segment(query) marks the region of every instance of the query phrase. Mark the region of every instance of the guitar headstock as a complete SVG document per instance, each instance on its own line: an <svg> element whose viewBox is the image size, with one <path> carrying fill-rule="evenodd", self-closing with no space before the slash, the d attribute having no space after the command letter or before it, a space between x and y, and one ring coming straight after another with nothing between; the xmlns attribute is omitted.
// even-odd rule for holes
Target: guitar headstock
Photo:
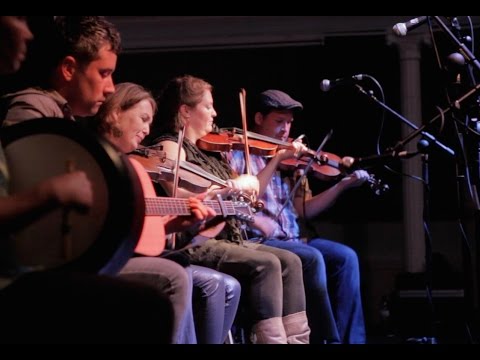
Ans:
<svg viewBox="0 0 480 360"><path fill-rule="evenodd" d="M255 210L250 206L250 204L244 201L234 200L236 201L232 201L232 203L235 209L235 216L239 218L241 220L248 222L253 222L254 220L254 214Z"/></svg>

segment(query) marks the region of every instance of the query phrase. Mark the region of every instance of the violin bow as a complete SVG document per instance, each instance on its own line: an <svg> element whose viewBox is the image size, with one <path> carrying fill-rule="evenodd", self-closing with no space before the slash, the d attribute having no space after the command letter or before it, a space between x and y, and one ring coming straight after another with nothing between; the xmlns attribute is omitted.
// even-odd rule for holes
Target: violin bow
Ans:
<svg viewBox="0 0 480 360"><path fill-rule="evenodd" d="M249 144L247 128L246 104L246 90L243 88L241 88L239 93L240 105L242 123L243 133L243 138L245 150L246 169L246 173L251 176L250 161Z"/></svg>
<svg viewBox="0 0 480 360"><path fill-rule="evenodd" d="M277 222L281 214L289 202L290 202L303 180L306 176L316 158L316 156L311 158L308 164L304 170L302 174L297 180L295 184L292 188L287 198L279 211L276 215L275 219ZM322 153L321 152L324 146L329 140L331 137L333 133L333 129L331 129L327 135L325 137L317 149L316 154Z"/></svg>
<svg viewBox="0 0 480 360"><path fill-rule="evenodd" d="M249 144L247 124L246 101L246 90L243 88L241 88L239 93L242 124L243 132L243 136L245 151L246 170L246 174L250 175L252 174L251 167L249 148ZM252 201L256 202L256 194L252 192Z"/></svg>
<svg viewBox="0 0 480 360"><path fill-rule="evenodd" d="M179 130L178 137L178 148L177 157L178 161L176 161L174 172L174 181L173 186L172 197L176 198L177 196L179 180L179 168L181 151L182 149L184 140L185 132L187 125L185 125ZM172 249L175 249L176 241L176 235L174 232L171 236L171 245Z"/></svg>

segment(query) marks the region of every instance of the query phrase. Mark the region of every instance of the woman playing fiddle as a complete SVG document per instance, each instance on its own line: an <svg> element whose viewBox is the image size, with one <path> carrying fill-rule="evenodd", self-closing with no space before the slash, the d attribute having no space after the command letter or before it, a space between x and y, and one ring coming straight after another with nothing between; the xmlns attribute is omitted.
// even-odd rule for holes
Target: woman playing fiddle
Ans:
<svg viewBox="0 0 480 360"><path fill-rule="evenodd" d="M242 289L245 293L246 304L252 319L252 339L257 343L308 343L310 332L305 313L305 303L301 265L299 258L291 252L263 245L243 241L239 227L235 219L227 219L225 230L214 239L210 239L197 248L189 249L187 253L192 263L204 265L232 275L241 281ZM196 141L212 131L214 119L217 115L213 105L212 86L204 80L187 75L172 79L165 87L158 101L159 109L159 123L165 132L152 143L162 145L169 158L176 159L180 149L180 159L196 164L206 171L228 182L234 190L249 191L258 191L258 182L255 177L245 175L239 178L232 179L233 172L224 160L198 149ZM179 131L185 127L183 146L179 149ZM171 185L165 184L166 192L171 191ZM221 193L228 193L232 189L224 189Z"/></svg>
<svg viewBox="0 0 480 360"><path fill-rule="evenodd" d="M312 197L307 181L294 195L292 200L288 200L294 181L291 175L276 170L271 172L265 192L260 198L266 208L256 216L261 220L254 222L263 224L261 231L254 232L258 240L267 245L288 250L298 255L303 265L308 318L311 329L311 343L337 342L346 343L365 343L365 332L360 291L359 266L357 256L352 249L339 243L323 239L308 239L306 245L300 237L300 230L297 221L299 216L307 220L313 218L332 205L345 190L362 184L369 178L369 174L362 170L358 170L344 178L324 192ZM303 108L302 104L280 90L268 90L260 94L254 109L254 132L283 141L288 138L295 113ZM245 172L245 162L242 154L235 152L229 155L231 167L240 173ZM250 163L252 175L268 167L266 159L259 156L252 155Z"/></svg>

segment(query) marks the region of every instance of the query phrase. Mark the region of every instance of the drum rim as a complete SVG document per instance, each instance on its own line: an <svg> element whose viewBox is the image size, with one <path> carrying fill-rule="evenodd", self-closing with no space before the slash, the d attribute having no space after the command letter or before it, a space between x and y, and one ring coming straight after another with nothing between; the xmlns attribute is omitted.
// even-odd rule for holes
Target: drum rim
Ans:
<svg viewBox="0 0 480 360"><path fill-rule="evenodd" d="M57 135L66 137L77 143L92 155L103 172L108 190L111 192L108 197L108 212L104 224L98 237L83 254L69 262L54 268L55 270L70 271L82 271L114 275L121 269L132 255L138 242L143 225L145 209L143 193L139 180L126 155L117 150L107 141L89 131L79 124L70 120L58 118L40 118L26 121L1 129L0 138L7 157L7 147L16 141L28 136L47 134Z"/></svg>

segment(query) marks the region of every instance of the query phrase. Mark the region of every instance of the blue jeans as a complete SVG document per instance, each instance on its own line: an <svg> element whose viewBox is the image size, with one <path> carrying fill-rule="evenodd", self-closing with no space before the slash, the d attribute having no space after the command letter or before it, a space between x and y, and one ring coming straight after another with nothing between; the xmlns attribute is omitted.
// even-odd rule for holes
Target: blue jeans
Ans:
<svg viewBox="0 0 480 360"><path fill-rule="evenodd" d="M273 239L266 240L264 244L288 250L298 255L302 261L307 307L307 314L311 331L310 343L338 342L350 344L365 343L366 337L360 289L359 265L357 256L352 248L336 242L317 238L309 241L308 245L297 242L291 242Z"/></svg>
<svg viewBox="0 0 480 360"><path fill-rule="evenodd" d="M197 340L199 344L222 344L233 324L239 303L241 290L240 283L234 278L226 274L204 267L195 265L191 265L193 273L193 305Z"/></svg>

